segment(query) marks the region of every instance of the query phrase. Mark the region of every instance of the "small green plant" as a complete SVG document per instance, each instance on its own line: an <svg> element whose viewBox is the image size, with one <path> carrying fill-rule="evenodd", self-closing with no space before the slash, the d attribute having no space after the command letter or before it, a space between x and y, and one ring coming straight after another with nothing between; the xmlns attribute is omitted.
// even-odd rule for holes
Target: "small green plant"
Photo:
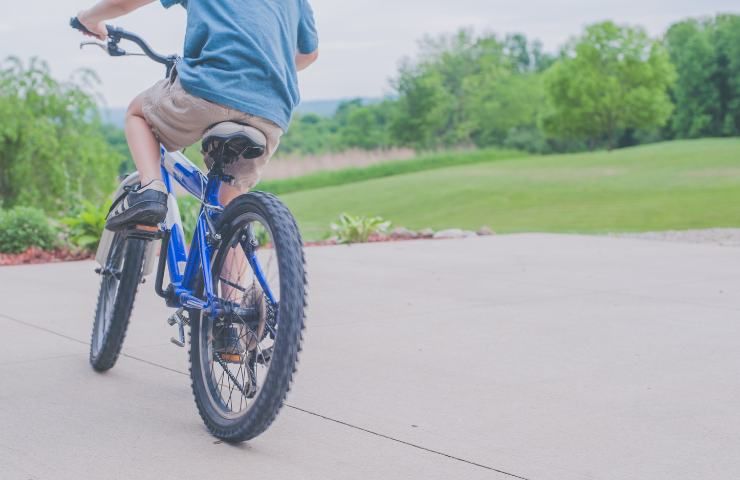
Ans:
<svg viewBox="0 0 740 480"><path fill-rule="evenodd" d="M100 238L105 227L106 219L110 207L110 203L106 203L102 205L95 205L89 202L84 202L74 215L62 219L62 223L67 227L67 236L70 243L75 246L84 250L93 251L97 248Z"/></svg>
<svg viewBox="0 0 740 480"><path fill-rule="evenodd" d="M257 243L260 247L265 247L271 244L271 237L269 231L259 222L252 222L252 232Z"/></svg>
<svg viewBox="0 0 740 480"><path fill-rule="evenodd" d="M16 207L10 210L0 211L0 253L20 253L33 246L49 251L58 245L58 231L41 210L29 207Z"/></svg>
<svg viewBox="0 0 740 480"><path fill-rule="evenodd" d="M342 213L339 218L338 222L331 224L330 228L339 243L345 244L360 243L367 242L371 235L381 233L385 233L392 223L378 216L374 217L353 216L346 213Z"/></svg>

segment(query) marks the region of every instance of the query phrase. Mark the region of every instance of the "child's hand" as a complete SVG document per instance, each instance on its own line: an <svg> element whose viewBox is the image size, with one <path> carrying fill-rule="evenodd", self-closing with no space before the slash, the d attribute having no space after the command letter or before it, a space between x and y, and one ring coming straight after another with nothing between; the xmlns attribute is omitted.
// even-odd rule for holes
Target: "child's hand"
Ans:
<svg viewBox="0 0 740 480"><path fill-rule="evenodd" d="M93 33L92 35L85 32L83 32L84 35L91 36L103 41L107 39L108 34L105 22L101 21L100 22L96 22L90 19L86 11L82 11L78 13L77 17L84 27L88 30Z"/></svg>

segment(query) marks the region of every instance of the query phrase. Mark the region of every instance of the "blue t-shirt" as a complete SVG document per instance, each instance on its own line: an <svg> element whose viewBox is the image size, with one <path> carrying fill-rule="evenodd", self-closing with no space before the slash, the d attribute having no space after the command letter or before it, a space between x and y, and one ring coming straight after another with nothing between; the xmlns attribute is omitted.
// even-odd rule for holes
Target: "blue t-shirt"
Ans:
<svg viewBox="0 0 740 480"><path fill-rule="evenodd" d="M179 3L187 9L187 25L182 63L178 65L178 74L183 88L192 95L250 114L265 118L277 124L283 131L287 131L293 111L300 101L295 60L296 53L311 54L318 49L318 39L312 9L307 0L160 0L166 8Z"/></svg>

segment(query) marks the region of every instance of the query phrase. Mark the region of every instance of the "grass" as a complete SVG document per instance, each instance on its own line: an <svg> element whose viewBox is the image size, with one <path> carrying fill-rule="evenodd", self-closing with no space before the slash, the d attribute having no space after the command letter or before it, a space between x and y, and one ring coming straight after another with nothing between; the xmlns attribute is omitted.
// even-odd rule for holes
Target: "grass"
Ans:
<svg viewBox="0 0 740 480"><path fill-rule="evenodd" d="M661 230L740 226L740 139L707 139L664 143L609 152L504 159L491 152L462 153L445 157L445 162L461 165L377 178L360 182L361 173L345 171L292 179L287 190L314 184L322 187L281 196L296 215L307 239L322 238L329 231L329 224L344 211L355 215L381 216L399 225L417 229L427 227L438 229L454 227L474 229L487 224L500 233L523 232L568 232L591 233L653 231ZM351 183L334 186L342 179ZM492 162L482 158L490 154ZM378 165L379 172L388 167Z"/></svg>
<svg viewBox="0 0 740 480"><path fill-rule="evenodd" d="M520 157L524 157L524 153L513 150L498 150L490 149L461 153L447 153L422 156L415 159L399 161L388 161L365 167L359 167L330 171L324 171L293 178L270 181L264 181L259 184L259 189L277 194L283 194L353 183L411 173L448 167L481 163L486 163ZM276 158L275 162L281 161Z"/></svg>

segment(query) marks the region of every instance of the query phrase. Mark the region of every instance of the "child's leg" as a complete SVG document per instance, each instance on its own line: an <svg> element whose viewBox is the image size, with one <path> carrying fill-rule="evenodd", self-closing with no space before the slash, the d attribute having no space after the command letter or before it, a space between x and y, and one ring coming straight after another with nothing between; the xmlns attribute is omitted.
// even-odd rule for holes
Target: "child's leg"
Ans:
<svg viewBox="0 0 740 480"><path fill-rule="evenodd" d="M248 267L248 263L246 257L241 249L237 248L229 251L222 270L222 276L227 280L235 284L240 285L249 279L242 278L246 273ZM219 193L219 200L224 207L240 195L246 193L243 189L226 184L222 184ZM240 302L239 291L230 286L222 282L221 289L222 298L233 301Z"/></svg>
<svg viewBox="0 0 740 480"><path fill-rule="evenodd" d="M132 102L127 110L125 122L125 131L130 151L137 169L140 175L142 185L146 185L155 180L161 180L160 159L160 145L151 128L144 117L142 109L142 95L138 95Z"/></svg>
<svg viewBox="0 0 740 480"><path fill-rule="evenodd" d="M125 129L128 145L140 176L141 187L134 191L128 192L125 198L121 199L107 217L106 228L114 231L124 229L136 224L151 225L157 225L166 219L167 205L167 190L161 179L159 143L148 122L144 118L143 111L144 93L138 96L130 105L126 115Z"/></svg>
<svg viewBox="0 0 740 480"><path fill-rule="evenodd" d="M265 136L267 141L265 154L259 158L241 161L229 166L226 173L232 175L236 182L232 185L223 184L219 193L219 199L222 205L226 206L237 197L248 192L258 182L262 168L266 165L278 146L282 131L275 125L265 120L249 115L236 112L230 110L226 120L247 124L261 131ZM222 271L223 277L236 285L252 279L243 277L247 276L248 263L244 254L240 249L231 250L227 256L225 265ZM229 285L222 285L223 291L230 295L234 293Z"/></svg>
<svg viewBox="0 0 740 480"><path fill-rule="evenodd" d="M219 200L224 207L228 205L232 201L239 196L248 192L235 186L227 184L222 184L220 188L219 195Z"/></svg>

